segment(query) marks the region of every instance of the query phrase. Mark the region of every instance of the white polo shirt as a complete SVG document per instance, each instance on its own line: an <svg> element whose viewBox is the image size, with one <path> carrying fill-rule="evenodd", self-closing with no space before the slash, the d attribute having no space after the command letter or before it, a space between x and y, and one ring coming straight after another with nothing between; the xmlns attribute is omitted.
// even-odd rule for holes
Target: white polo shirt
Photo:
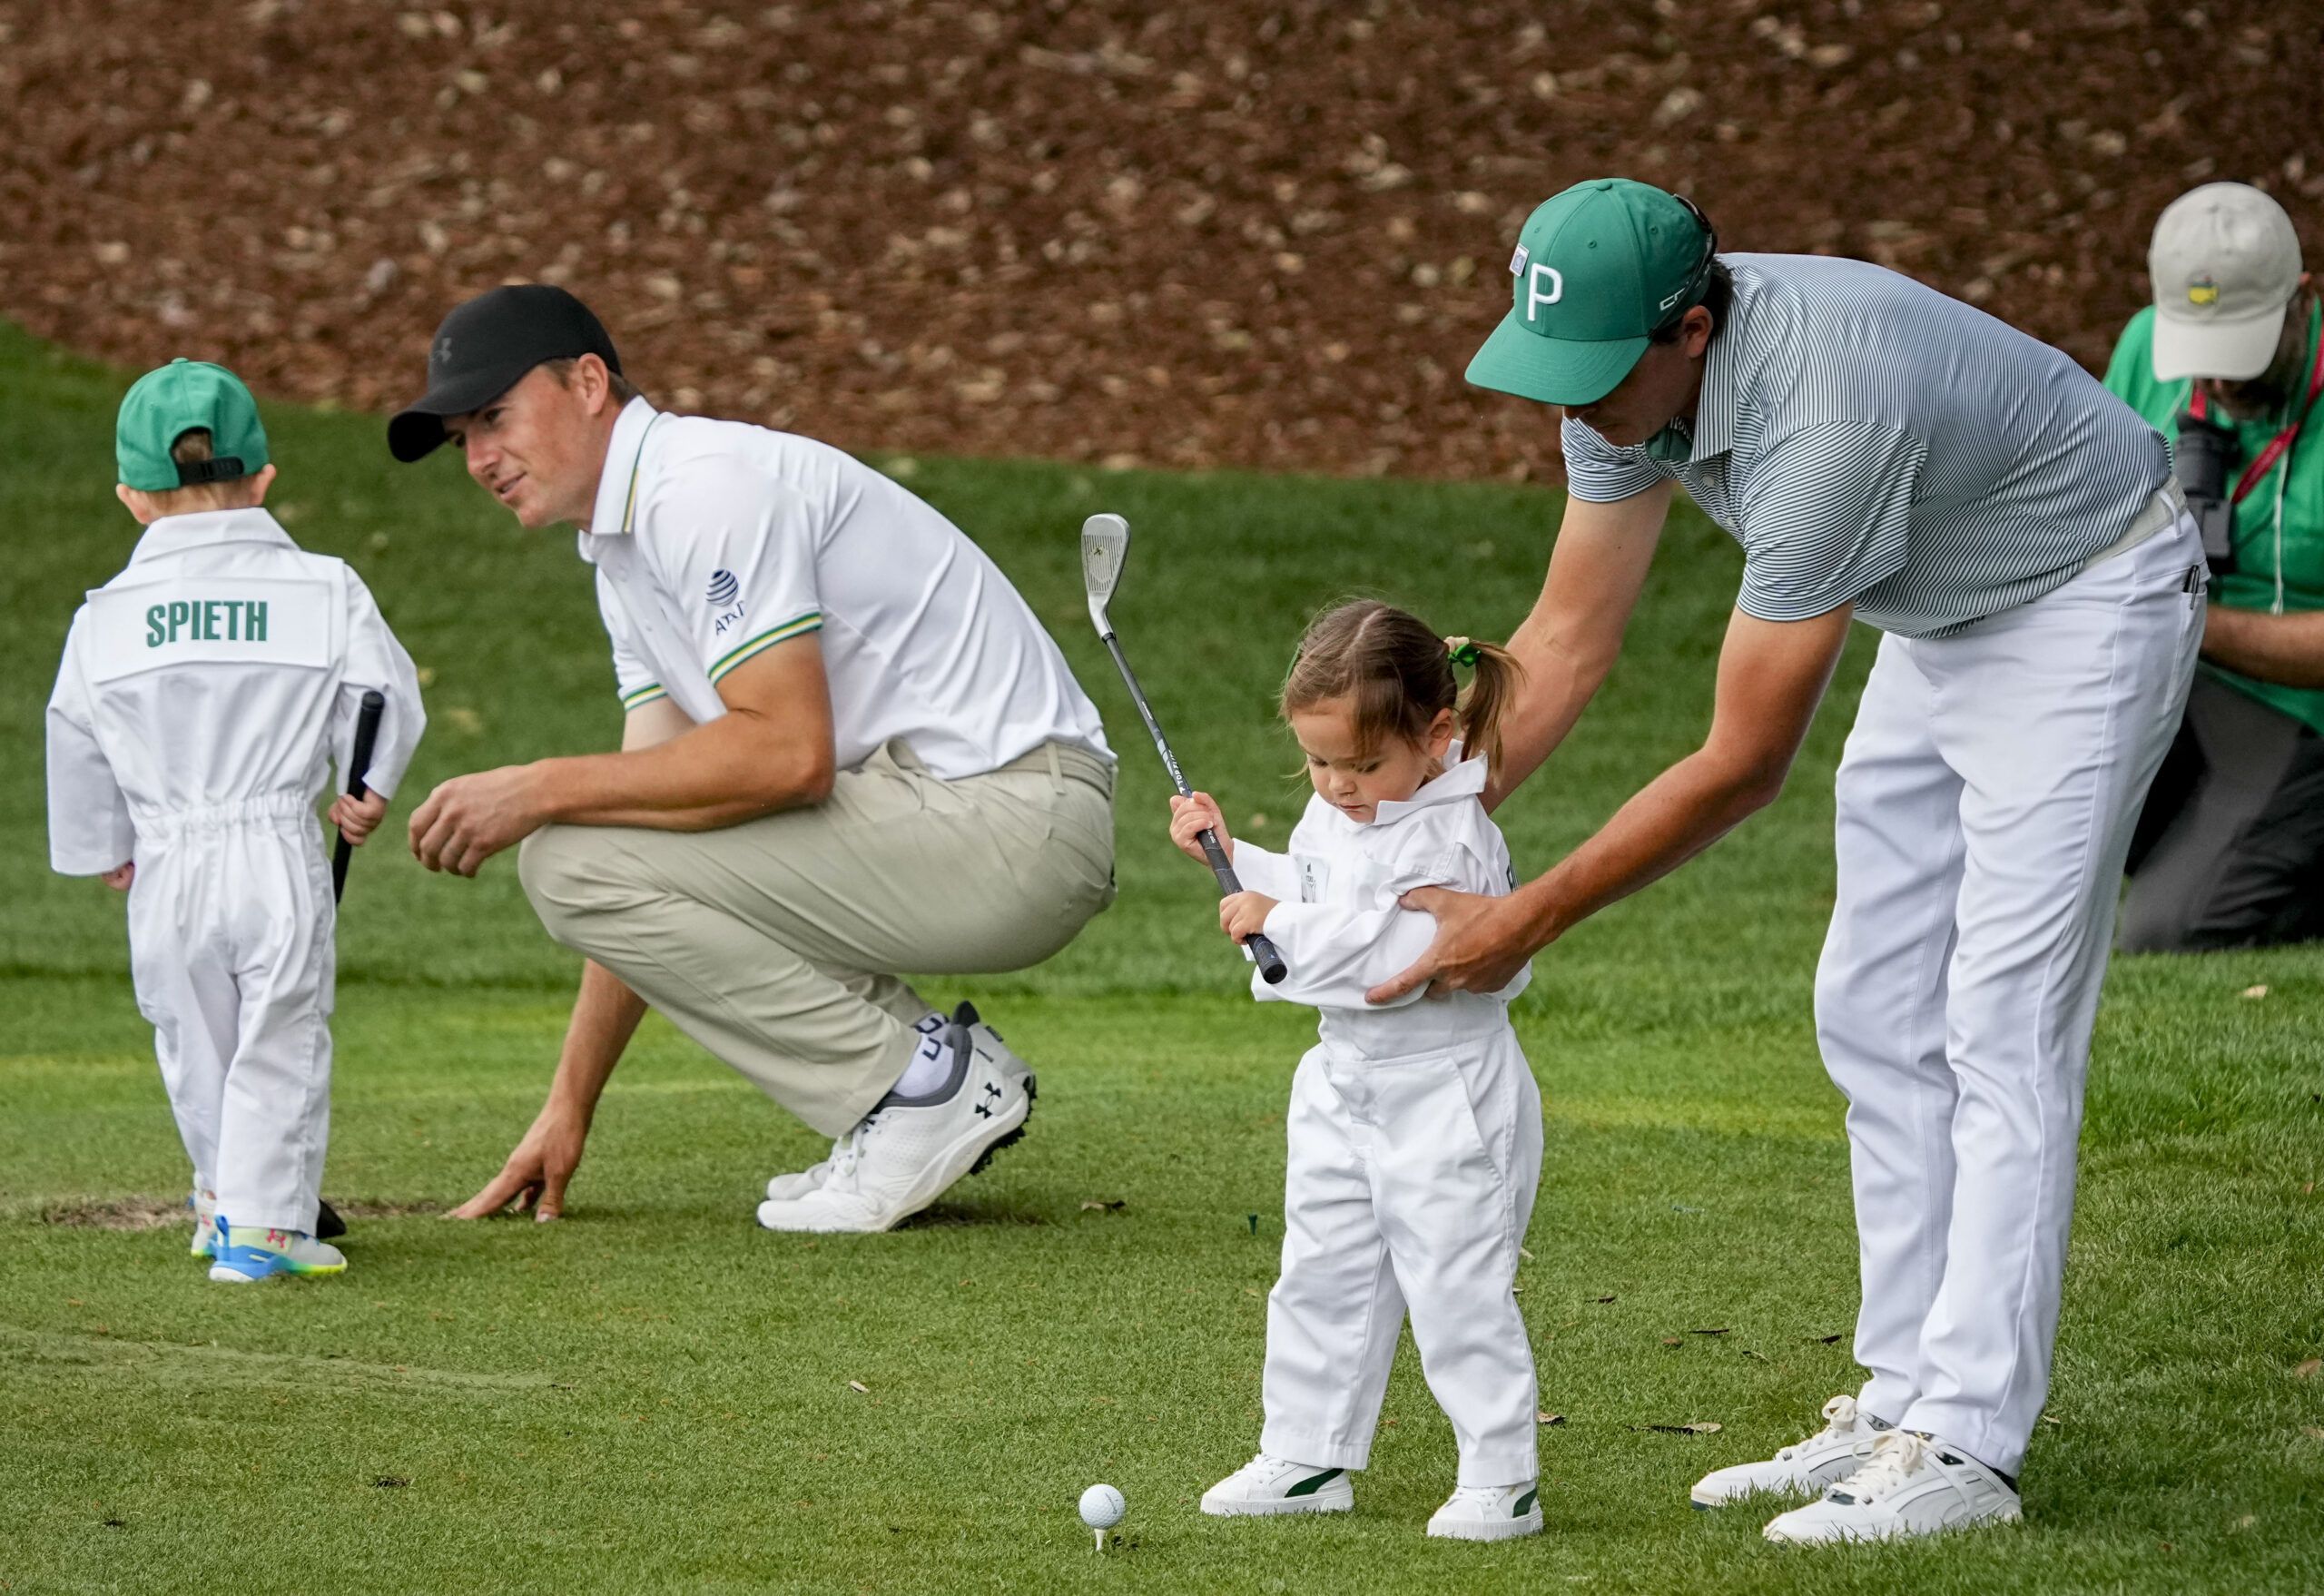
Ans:
<svg viewBox="0 0 2324 1596"><path fill-rule="evenodd" d="M993 562L943 516L882 474L824 443L743 423L660 413L640 398L618 417L590 527L578 537L581 557L596 566L598 599L625 709L665 695L698 724L726 713L715 686L732 670L783 640L818 634L832 702L837 767L852 770L890 740L902 740L931 773L948 781L990 772L1054 740L1110 758L1098 714L1038 618Z"/></svg>

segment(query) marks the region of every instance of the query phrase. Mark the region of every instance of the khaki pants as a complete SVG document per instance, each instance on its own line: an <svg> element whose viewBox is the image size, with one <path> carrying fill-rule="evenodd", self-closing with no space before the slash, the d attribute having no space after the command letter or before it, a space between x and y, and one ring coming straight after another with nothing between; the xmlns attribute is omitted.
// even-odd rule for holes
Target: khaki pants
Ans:
<svg viewBox="0 0 2324 1596"><path fill-rule="evenodd" d="M555 824L523 843L518 868L528 898L553 938L604 965L676 1026L819 1132L837 1137L857 1122L901 1076L918 1042L911 1027L931 1011L899 972L972 973L1025 969L1058 952L1112 899L1111 766L1085 750L1052 744L990 773L949 783L932 776L900 742L837 776L826 803L703 833Z"/></svg>

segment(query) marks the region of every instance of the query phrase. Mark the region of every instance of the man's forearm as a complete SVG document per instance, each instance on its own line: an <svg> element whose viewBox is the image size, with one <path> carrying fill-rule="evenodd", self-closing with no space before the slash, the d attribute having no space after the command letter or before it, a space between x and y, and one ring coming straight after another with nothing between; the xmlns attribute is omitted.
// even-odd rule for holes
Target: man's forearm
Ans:
<svg viewBox="0 0 2324 1596"><path fill-rule="evenodd" d="M2301 688L2324 687L2324 611L2276 615L2212 605L2208 607L2201 655L2209 662L2260 682Z"/></svg>
<svg viewBox="0 0 2324 1596"><path fill-rule="evenodd" d="M1525 673L1523 681L1502 724L1502 758L1501 771L1483 799L1490 811L1531 776L1571 732L1610 670L1611 655L1600 660L1583 660L1557 639L1535 634L1529 625L1512 638L1509 646Z"/></svg>
<svg viewBox="0 0 2324 1596"><path fill-rule="evenodd" d="M1524 674L1501 724L1503 770L1484 798L1489 810L1530 776L1569 734L1612 667L1644 583L1677 484L1666 481L1629 499L1605 504L1569 498L1539 600L1507 644Z"/></svg>
<svg viewBox="0 0 2324 1596"><path fill-rule="evenodd" d="M1650 884L1707 848L1772 800L1781 789L1781 772L1737 769L1708 753L1699 753L1669 768L1617 812L1605 826L1551 870L1515 894L1526 905L1531 950L1539 950L1597 911Z"/></svg>
<svg viewBox="0 0 2324 1596"><path fill-rule="evenodd" d="M819 803L829 794L832 772L827 738L820 749L812 737L773 737L753 716L729 714L651 746L615 753L548 759L528 767L540 794L539 808L546 820L566 823L633 826L677 831L713 830L774 812Z"/></svg>
<svg viewBox="0 0 2324 1596"><path fill-rule="evenodd" d="M648 1007L614 973L592 961L586 963L582 980L549 1095L550 1106L577 1112L585 1122L591 1118L603 1090Z"/></svg>

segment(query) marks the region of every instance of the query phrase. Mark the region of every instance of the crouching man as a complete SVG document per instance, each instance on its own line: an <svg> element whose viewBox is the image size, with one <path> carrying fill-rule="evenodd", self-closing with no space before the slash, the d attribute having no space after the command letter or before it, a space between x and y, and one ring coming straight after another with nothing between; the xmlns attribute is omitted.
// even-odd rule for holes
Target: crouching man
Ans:
<svg viewBox="0 0 2324 1596"><path fill-rule="evenodd" d="M427 867L471 877L491 854L519 843L523 887L549 933L589 961L547 1103L498 1175L456 1212L466 1218L530 1205L542 1219L559 1214L603 1088L648 1005L836 1144L822 1164L770 1180L759 1222L779 1231L881 1231L925 1207L1024 1129L1035 1089L1032 1072L967 1005L940 1017L899 972L964 973L1023 969L1059 951L1112 898L1111 758L1097 713L1028 606L993 563L934 508L834 448L755 426L660 413L625 381L613 342L589 310L563 289L499 287L452 310L431 345L428 392L389 423L390 450L409 462L449 441L475 479L528 528L573 522L595 578L625 718L621 751L489 770L443 783L412 815L411 846Z"/></svg>

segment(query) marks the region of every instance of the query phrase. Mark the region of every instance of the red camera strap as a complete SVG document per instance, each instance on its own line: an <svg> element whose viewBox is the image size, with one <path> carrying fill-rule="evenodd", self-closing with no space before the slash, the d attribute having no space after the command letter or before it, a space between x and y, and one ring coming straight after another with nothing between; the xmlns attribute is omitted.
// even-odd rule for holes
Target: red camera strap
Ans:
<svg viewBox="0 0 2324 1596"><path fill-rule="evenodd" d="M2324 335L2317 339L2309 379L2300 410L2245 468L2233 488L2230 503L2240 504L2294 444L2309 409L2324 389ZM2197 387L2191 395L2189 412L2198 420L2208 419L2208 405L2202 390Z"/></svg>

